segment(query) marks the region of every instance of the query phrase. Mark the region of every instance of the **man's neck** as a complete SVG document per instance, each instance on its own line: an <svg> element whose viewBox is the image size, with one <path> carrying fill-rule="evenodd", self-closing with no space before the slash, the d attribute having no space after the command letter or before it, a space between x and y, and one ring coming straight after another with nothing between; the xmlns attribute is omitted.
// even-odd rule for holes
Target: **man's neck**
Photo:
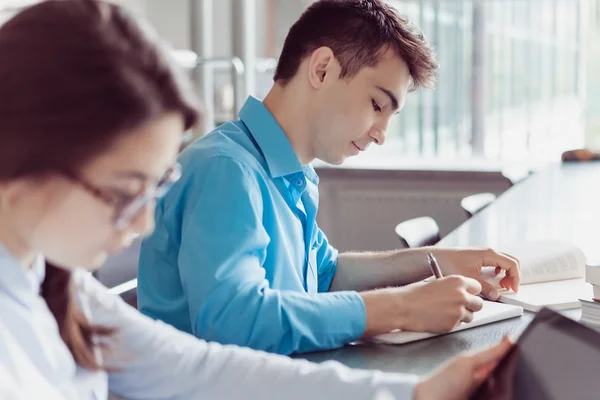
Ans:
<svg viewBox="0 0 600 400"><path fill-rule="evenodd" d="M294 82L290 82L284 87L276 82L263 101L265 106L277 121L289 140L298 158L302 165L306 165L313 161L314 157L313 152L313 144L309 121L309 111L306 105L306 94L300 89L293 87Z"/></svg>

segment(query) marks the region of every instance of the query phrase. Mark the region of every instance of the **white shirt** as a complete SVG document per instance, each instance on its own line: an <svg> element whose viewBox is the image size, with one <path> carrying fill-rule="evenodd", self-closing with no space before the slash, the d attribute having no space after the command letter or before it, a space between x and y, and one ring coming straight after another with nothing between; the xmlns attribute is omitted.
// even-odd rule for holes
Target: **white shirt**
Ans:
<svg viewBox="0 0 600 400"><path fill-rule="evenodd" d="M86 271L74 271L73 278L77 286L82 309L92 323L116 328L116 334L106 340L111 350L102 354L105 365L112 367L111 372L92 372L78 367L59 334L56 322L39 292L44 276L44 261L40 256L30 270L23 269L0 243L0 399L106 399L109 392L125 398L140 399L247 399L251 400L276 399L302 400L323 399L365 399L382 398L411 399L417 377L369 371L352 370L336 362L317 364L237 347L208 343L144 316L107 290Z"/></svg>

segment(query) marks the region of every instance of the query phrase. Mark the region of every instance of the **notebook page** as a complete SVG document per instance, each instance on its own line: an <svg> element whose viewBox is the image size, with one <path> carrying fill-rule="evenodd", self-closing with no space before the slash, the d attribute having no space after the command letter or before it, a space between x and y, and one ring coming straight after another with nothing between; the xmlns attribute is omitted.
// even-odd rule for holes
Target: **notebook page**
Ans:
<svg viewBox="0 0 600 400"><path fill-rule="evenodd" d="M474 313L474 320L469 323L462 323L450 332L455 332L507 319L521 316L524 310L518 306L511 305L487 301L484 301L484 305L481 311ZM423 332L397 331L376 336L368 340L380 343L395 344L402 344L425 339L431 337L440 336L438 334Z"/></svg>

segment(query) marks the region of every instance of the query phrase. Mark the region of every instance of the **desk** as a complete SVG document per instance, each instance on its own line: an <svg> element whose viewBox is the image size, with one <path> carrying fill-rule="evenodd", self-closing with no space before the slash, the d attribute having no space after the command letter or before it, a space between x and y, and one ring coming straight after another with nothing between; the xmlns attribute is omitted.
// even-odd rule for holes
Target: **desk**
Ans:
<svg viewBox="0 0 600 400"><path fill-rule="evenodd" d="M489 246L497 248L521 241L552 239L563 239L580 246L589 260L600 260L600 237L597 233L600 226L600 163L554 165L537 173L509 189L492 204L474 216L444 238L439 245L445 247ZM507 334L520 334L535 315L528 313L521 317L401 346L393 346L368 343L348 346L333 351L305 354L300 357L317 362L335 360L354 368L376 369L392 372L411 373L421 375L430 371L440 364L465 350L478 349L497 343ZM578 318L580 310L569 310L564 313L571 318Z"/></svg>
<svg viewBox="0 0 600 400"><path fill-rule="evenodd" d="M499 197L497 201L471 218L448 235L440 242L440 246L450 247L487 246L500 249L504 246L523 241L554 239L566 240L580 247L584 252L589 260L600 260L600 162L554 165L533 175L509 189Z"/></svg>

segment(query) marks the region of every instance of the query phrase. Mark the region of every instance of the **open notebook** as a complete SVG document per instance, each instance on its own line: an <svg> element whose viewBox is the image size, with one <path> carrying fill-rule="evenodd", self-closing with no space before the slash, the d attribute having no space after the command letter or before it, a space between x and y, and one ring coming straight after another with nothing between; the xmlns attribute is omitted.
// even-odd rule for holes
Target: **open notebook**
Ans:
<svg viewBox="0 0 600 400"><path fill-rule="evenodd" d="M581 250L568 242L558 241L541 241L539 242L526 242L517 246L500 250L519 259L521 268L521 283L518 294L501 289L501 302L520 306L529 311L537 311L544 306L557 310L561 310L582 307L578 298L592 298L592 286L585 282L585 268L586 258ZM496 284L504 275L502 274L495 278L489 277L489 281Z"/></svg>
<svg viewBox="0 0 600 400"><path fill-rule="evenodd" d="M474 320L469 323L462 323L450 332L455 332L464 330L498 321L520 316L523 314L523 308L516 306L487 301L484 301L484 306L481 311L474 313ZM434 333L403 331L393 331L393 332L376 336L370 339L371 341L388 344L402 344L425 339L440 335Z"/></svg>

